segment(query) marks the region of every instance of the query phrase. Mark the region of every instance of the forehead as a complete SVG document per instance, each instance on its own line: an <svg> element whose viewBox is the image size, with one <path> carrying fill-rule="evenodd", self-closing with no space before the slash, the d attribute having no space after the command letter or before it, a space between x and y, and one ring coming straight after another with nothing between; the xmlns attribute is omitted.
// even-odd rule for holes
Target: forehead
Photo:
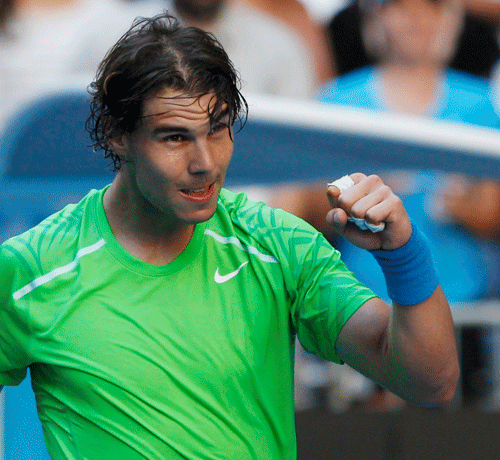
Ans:
<svg viewBox="0 0 500 460"><path fill-rule="evenodd" d="M200 96L194 96L167 88L160 91L146 100L143 109L143 118L147 120L155 120L174 119L187 122L191 121L196 122L200 122L208 120L216 102L214 94L207 94Z"/></svg>

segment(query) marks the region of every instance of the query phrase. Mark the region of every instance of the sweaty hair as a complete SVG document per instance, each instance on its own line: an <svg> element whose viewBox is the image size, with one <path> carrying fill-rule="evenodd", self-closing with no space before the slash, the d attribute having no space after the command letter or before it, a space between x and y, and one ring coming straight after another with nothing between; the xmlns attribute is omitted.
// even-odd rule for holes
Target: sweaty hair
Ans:
<svg viewBox="0 0 500 460"><path fill-rule="evenodd" d="M141 121L145 102L162 90L171 89L182 93L182 97L199 97L209 94L214 95L214 104L210 104L209 116L212 123L227 111L231 126L238 120L243 127L247 117L247 104L240 92L240 80L224 49L212 35L194 27L185 27L174 17L165 12L152 18L137 18L129 29L107 54L99 66L96 77L89 87L89 91L92 97L91 106L91 114L85 125L92 139L94 149L103 149L105 158L112 159L115 172L120 169L122 159L109 148L109 141L120 135L134 132Z"/></svg>

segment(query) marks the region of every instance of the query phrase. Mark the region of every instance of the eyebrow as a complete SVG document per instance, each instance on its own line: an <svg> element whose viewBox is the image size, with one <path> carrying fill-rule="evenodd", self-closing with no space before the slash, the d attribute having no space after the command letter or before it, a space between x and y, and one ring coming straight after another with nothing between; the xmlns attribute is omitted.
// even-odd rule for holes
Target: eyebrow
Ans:
<svg viewBox="0 0 500 460"><path fill-rule="evenodd" d="M190 129L180 126L165 126L161 125L153 128L153 135L176 134L188 134L192 131ZM230 116L228 107L222 111L215 117L214 117L209 120L210 126L213 126L214 123L221 123L226 118ZM151 115L144 117L145 118L150 117Z"/></svg>
<svg viewBox="0 0 500 460"><path fill-rule="evenodd" d="M190 130L186 128L182 127L170 126L157 126L153 131L154 136L155 135L162 134L186 134L190 133Z"/></svg>

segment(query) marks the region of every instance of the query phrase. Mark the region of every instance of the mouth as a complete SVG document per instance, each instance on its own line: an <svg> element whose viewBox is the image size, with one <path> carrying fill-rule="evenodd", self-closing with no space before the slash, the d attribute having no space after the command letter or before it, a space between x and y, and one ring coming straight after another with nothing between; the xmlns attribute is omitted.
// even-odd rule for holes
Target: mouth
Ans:
<svg viewBox="0 0 500 460"><path fill-rule="evenodd" d="M189 189L181 189L180 191L182 195L193 201L200 202L210 201L214 193L215 189L215 182L205 187L200 187Z"/></svg>

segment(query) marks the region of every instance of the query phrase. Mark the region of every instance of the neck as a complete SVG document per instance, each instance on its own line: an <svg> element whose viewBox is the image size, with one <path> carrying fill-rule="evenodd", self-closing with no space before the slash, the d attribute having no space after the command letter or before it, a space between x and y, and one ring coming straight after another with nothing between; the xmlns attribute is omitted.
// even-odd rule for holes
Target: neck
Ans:
<svg viewBox="0 0 500 460"><path fill-rule="evenodd" d="M194 224L175 224L168 222L166 218L144 198L142 203L138 203L137 195L126 188L120 172L119 172L109 189L104 194L104 209L111 229L118 243L128 252L136 258L155 265L165 265L179 256L189 243L194 230Z"/></svg>
<svg viewBox="0 0 500 460"><path fill-rule="evenodd" d="M438 66L418 64L411 64L390 63L379 66L382 83L382 89L383 99L390 109L406 113L421 114L429 113L432 109L436 100L442 69Z"/></svg>

